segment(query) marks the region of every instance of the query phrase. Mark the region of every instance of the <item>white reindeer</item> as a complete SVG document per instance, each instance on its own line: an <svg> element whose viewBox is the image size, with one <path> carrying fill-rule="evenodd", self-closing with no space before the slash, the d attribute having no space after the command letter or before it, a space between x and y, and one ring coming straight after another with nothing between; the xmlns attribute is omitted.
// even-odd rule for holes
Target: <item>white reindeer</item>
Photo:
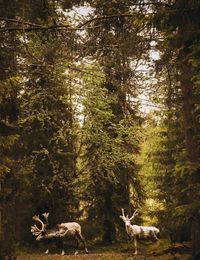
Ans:
<svg viewBox="0 0 200 260"><path fill-rule="evenodd" d="M69 236L75 237L77 240L77 250L78 248L78 239L79 239L83 242L84 246L85 252L88 253L88 250L87 250L85 241L81 233L81 227L78 223L74 222L70 222L58 224L53 227L54 228L48 229L47 229L49 213L44 213L42 214L45 219L46 224L38 217L40 216L33 216L32 219L41 223L41 229L39 228L35 225L31 226L31 232L35 237L36 235L36 240L39 241L43 239L47 239L56 238L61 240L62 244L62 251L61 255L65 255L63 244L64 237ZM49 253L49 249L47 249L45 253L47 254ZM76 254L79 252L77 251L74 253Z"/></svg>
<svg viewBox="0 0 200 260"><path fill-rule="evenodd" d="M156 241L158 240L157 236L159 233L160 232L158 228L151 226L144 226L132 225L131 222L137 214L137 210L134 212L131 218L130 219L128 215L126 216L125 217L124 210L122 207L122 215L120 215L120 218L124 221L125 225L126 231L129 237L130 238L134 240L134 247L135 251L134 253L136 256L138 252L137 249L137 239L148 239L152 241Z"/></svg>

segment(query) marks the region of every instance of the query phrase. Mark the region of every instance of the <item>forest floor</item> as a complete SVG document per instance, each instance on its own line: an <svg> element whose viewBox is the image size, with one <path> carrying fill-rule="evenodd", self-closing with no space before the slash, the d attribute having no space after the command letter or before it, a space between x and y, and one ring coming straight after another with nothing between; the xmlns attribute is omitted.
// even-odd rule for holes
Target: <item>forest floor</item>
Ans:
<svg viewBox="0 0 200 260"><path fill-rule="evenodd" d="M69 249L66 253L66 255L62 256L58 254L60 250L56 248L51 248L51 253L47 255L44 254L45 249L39 249L35 248L35 250L32 249L28 251L19 252L17 260L63 260L67 259L74 260L191 260L189 246L186 244L177 244L171 245L167 240L161 240L155 243L146 245L142 244L138 244L138 255L134 256L132 253L134 249L132 243L120 243L107 246L98 245L94 246L95 245L88 246L89 254L86 254L81 250L78 255L74 255L74 248Z"/></svg>
<svg viewBox="0 0 200 260"><path fill-rule="evenodd" d="M73 255L69 255L61 256L57 254L47 255L41 255L35 254L37 255L26 255L17 257L17 260L67 260L95 260L187 260L192 259L188 256L190 255L178 254L172 254L174 255L168 254L158 256L154 256L149 254L142 254L140 253L136 256L133 255L129 253L118 253L112 252L114 253L93 253L87 254Z"/></svg>

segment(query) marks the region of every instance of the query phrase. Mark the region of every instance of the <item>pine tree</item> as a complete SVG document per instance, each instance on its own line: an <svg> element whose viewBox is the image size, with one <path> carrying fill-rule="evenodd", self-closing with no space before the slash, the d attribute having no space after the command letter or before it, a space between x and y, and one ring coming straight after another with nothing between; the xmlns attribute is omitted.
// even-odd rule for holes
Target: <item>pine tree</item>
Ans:
<svg viewBox="0 0 200 260"><path fill-rule="evenodd" d="M138 108L131 105L128 100L132 96L137 95L136 87L130 87L132 75L131 60L136 62L145 51L141 44L142 37L137 33L141 28L143 21L143 17L136 9L131 13L132 17L129 16L130 8L127 1L122 4L120 1L101 2L89 1L88 2L94 10L95 18L90 20L90 28L87 33L86 43L87 47L86 54L89 58L95 59L98 63L104 77L99 84L99 90L95 92L95 102L89 98L88 102L94 103L95 107L90 107L93 113L88 115L86 119L91 128L87 130L92 132L87 140L88 148L87 148L88 165L91 176L92 184L92 193L95 199L93 206L96 209L89 213L89 218L94 217L94 214L103 227L104 233L102 236L103 241L108 242L115 240L116 236L116 225L120 225L118 215L122 207L127 207L130 212L132 208L140 203L141 197L141 193L136 167L134 154L138 153L139 132L140 118L138 114ZM104 101L105 107L101 103L102 98L109 101ZM93 125L89 122L95 120ZM100 120L96 121L100 115ZM96 181L100 178L101 182ZM95 113L93 109L97 110Z"/></svg>
<svg viewBox="0 0 200 260"><path fill-rule="evenodd" d="M199 204L196 202L199 195L198 191L199 187L198 175L199 171L199 139L198 134L199 124L196 109L199 105L197 86L194 80L198 74L196 68L192 63L196 58L197 52L193 50L198 48L199 44L198 29L199 31L199 18L198 14L199 10L199 1L169 1L161 10L157 10L156 19L156 25L164 37L165 48L173 50L173 60L175 61L174 65L177 71L177 79L180 85L180 92L183 122L181 131L184 135L185 160L180 168L185 177L184 184L185 182L185 196L188 198L182 202L182 209L184 212L186 218L190 219L191 225L191 229L192 251L194 256L198 253L200 241L199 237L199 223L198 218Z"/></svg>
<svg viewBox="0 0 200 260"><path fill-rule="evenodd" d="M15 200L14 200L16 185L17 153L15 149L16 143L19 137L20 129L17 125L17 120L20 114L19 101L18 97L21 89L21 77L18 71L18 64L17 60L20 44L17 33L1 33L0 38L1 43L0 50L0 59L1 63L0 70L0 158L1 156L0 163L0 258L12 252L14 245L14 238L12 235L14 231L14 224L13 215L15 211ZM0 16L8 19L1 21L1 25L3 28L12 24L9 20L15 19L20 7L17 3L17 1L12 1L14 9L10 10L11 1L1 1Z"/></svg>

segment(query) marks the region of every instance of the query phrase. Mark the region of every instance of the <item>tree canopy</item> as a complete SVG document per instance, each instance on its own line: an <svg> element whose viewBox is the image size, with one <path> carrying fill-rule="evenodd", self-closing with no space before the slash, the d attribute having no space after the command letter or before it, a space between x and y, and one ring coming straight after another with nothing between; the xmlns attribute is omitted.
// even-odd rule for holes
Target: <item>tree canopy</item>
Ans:
<svg viewBox="0 0 200 260"><path fill-rule="evenodd" d="M50 211L52 224L67 220L79 220L86 227L91 226L86 235L91 241L102 240L105 244L124 238L123 226L119 218L122 207L130 214L138 208L141 216L137 221L160 226L164 237L174 242L191 241L192 255L198 255L200 246L200 176L199 160L200 156L200 116L200 75L199 71L200 39L199 35L200 25L200 1L160 0L149 1L91 0L80 1L30 0L1 0L0 5L0 181L0 246L1 256L7 255L18 246L31 246L34 242L30 232L31 216Z"/></svg>

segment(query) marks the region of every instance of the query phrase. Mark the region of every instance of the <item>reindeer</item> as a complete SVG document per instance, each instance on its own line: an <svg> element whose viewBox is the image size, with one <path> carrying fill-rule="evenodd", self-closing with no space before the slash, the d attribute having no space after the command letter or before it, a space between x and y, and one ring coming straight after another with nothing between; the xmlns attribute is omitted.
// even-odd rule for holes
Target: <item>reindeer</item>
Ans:
<svg viewBox="0 0 200 260"><path fill-rule="evenodd" d="M138 252L137 249L137 239L148 239L152 241L156 241L158 240L157 236L159 233L160 232L158 228L151 226L144 226L132 225L131 222L138 213L137 214L137 210L134 212L131 218L130 219L128 215L126 216L125 217L124 210L122 207L122 215L120 215L121 220L122 219L125 224L126 231L129 237L129 238L134 240L134 249L135 249L134 253L136 256Z"/></svg>
<svg viewBox="0 0 200 260"><path fill-rule="evenodd" d="M48 229L47 230L48 223L48 219L49 213L44 213L42 214L45 220L45 223L40 219L38 215L33 216L32 219L41 223L41 229L36 226L36 224L32 226L31 227L31 232L35 237L36 235L36 240L39 241L44 239L48 239L55 238L60 239L62 243L62 251L61 255L64 255L65 253L63 244L64 240L65 237L70 236L76 238L77 242L77 250L74 254L78 254L78 239L80 239L84 245L85 252L88 253L88 250L87 250L85 241L81 233L81 227L78 223L74 222L70 222L58 224L53 227L54 228ZM47 254L49 253L49 249L47 249L45 253Z"/></svg>

